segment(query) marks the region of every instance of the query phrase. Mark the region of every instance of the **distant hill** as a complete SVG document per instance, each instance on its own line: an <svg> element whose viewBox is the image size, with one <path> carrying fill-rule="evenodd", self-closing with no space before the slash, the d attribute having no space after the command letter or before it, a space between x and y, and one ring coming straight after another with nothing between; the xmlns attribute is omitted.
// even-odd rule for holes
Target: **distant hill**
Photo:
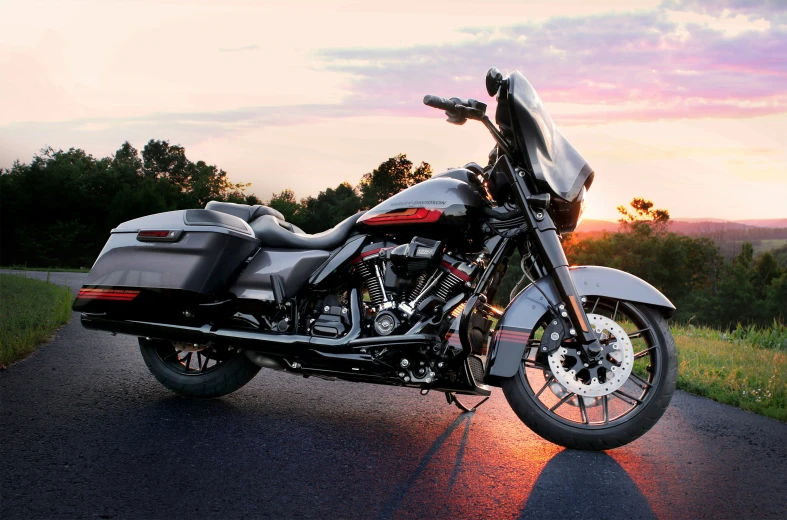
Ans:
<svg viewBox="0 0 787 520"><path fill-rule="evenodd" d="M742 244L746 242L753 244L755 252L759 252L776 249L787 245L787 218L781 219L754 219L738 221L731 221L719 219L676 219L671 221L669 229L673 232L684 235L708 237L718 245L722 254L728 257L733 256L739 252ZM579 237L596 238L606 233L613 233L618 231L619 223L610 221L586 219L578 226L576 233Z"/></svg>
<svg viewBox="0 0 787 520"><path fill-rule="evenodd" d="M753 229L759 228L755 226L733 221L717 220L692 220L674 219L670 225L670 230L676 233L694 235L706 235L710 233L715 233L738 230Z"/></svg>
<svg viewBox="0 0 787 520"><path fill-rule="evenodd" d="M703 235L711 233L759 228L787 228L787 218L777 219L755 219L735 221L707 218L692 218L688 219L671 219L670 230L676 233L694 235L699 234ZM602 220L584 219L575 232L583 233L614 232L618 230L619 222Z"/></svg>
<svg viewBox="0 0 787 520"><path fill-rule="evenodd" d="M761 219L739 220L734 222L758 227L781 228L787 228L787 218L779 218L777 219Z"/></svg>
<svg viewBox="0 0 787 520"><path fill-rule="evenodd" d="M583 219L576 231L578 233L585 233L610 232L614 232L618 230L619 224L620 223L602 220Z"/></svg>

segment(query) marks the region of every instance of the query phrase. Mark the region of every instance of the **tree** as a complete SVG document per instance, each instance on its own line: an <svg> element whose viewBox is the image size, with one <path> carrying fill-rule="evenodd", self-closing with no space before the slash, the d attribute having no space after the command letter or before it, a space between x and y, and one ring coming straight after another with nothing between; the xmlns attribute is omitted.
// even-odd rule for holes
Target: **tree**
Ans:
<svg viewBox="0 0 787 520"><path fill-rule="evenodd" d="M301 200L301 207L294 219L294 223L308 233L320 232L330 228L359 211L361 206L361 200L356 191L350 184L345 182L333 189L329 188L319 193L317 197L310 197Z"/></svg>
<svg viewBox="0 0 787 520"><path fill-rule="evenodd" d="M405 154L399 154L381 163L374 171L363 175L358 187L361 197L361 208L368 209L374 206L407 188L431 177L432 173L431 166L423 161L417 168L413 169L413 163L407 159Z"/></svg>
<svg viewBox="0 0 787 520"><path fill-rule="evenodd" d="M787 245L785 245L771 251L771 253L776 261L782 268L787 269Z"/></svg>
<svg viewBox="0 0 787 520"><path fill-rule="evenodd" d="M270 200L264 204L280 212L288 222L293 222L295 215L300 209L300 205L296 199L294 193L291 189L286 189L278 194L273 193Z"/></svg>
<svg viewBox="0 0 787 520"><path fill-rule="evenodd" d="M145 215L169 210L202 207L210 200L257 203L257 198L243 193L249 185L231 182L225 171L201 161L194 163L187 159L183 148L164 141L150 140L141 153L125 141L112 157L97 159L80 149L58 150L48 148L42 149L29 165L17 162L8 170L1 171L0 179L0 263L39 266L81 267L91 264L105 243L110 230L121 222Z"/></svg>
<svg viewBox="0 0 787 520"><path fill-rule="evenodd" d="M616 208L621 215L619 221L625 229L632 228L643 225L648 225L658 231L665 231L668 226L670 217L668 210L664 209L653 209L654 204L650 201L642 198L634 198L630 204L634 211L629 211L622 204Z"/></svg>
<svg viewBox="0 0 787 520"><path fill-rule="evenodd" d="M185 148L178 145L171 145L167 140L155 140L151 139L144 147L142 153L144 175L155 178L164 177L183 190L186 186L190 175L190 162L185 155Z"/></svg>
<svg viewBox="0 0 787 520"><path fill-rule="evenodd" d="M190 173L186 185L181 188L185 196L185 204L189 207L204 207L210 200L216 200L234 202L244 202L245 198L243 191L249 187L249 183L232 183L227 176L226 172L213 165L209 165L202 161L195 163L189 163L188 169Z"/></svg>
<svg viewBox="0 0 787 520"><path fill-rule="evenodd" d="M111 167L116 173L136 176L142 174L143 163L136 148L135 148L126 140L115 153L111 162Z"/></svg>

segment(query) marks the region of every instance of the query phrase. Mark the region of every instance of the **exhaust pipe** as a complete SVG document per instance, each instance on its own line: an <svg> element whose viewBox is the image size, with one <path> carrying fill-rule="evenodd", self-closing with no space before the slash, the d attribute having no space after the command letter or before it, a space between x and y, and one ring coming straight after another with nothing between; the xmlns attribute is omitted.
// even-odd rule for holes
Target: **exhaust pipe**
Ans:
<svg viewBox="0 0 787 520"><path fill-rule="evenodd" d="M280 371L287 369L283 364L274 358L254 351L249 350L245 350L244 353L252 362L259 366L263 368L267 368Z"/></svg>
<svg viewBox="0 0 787 520"><path fill-rule="evenodd" d="M210 324L199 327L128 320L115 320L96 315L82 314L81 319L82 325L88 329L181 342L204 344L210 343L247 349L252 351L274 355L293 355L298 348L336 353L343 352L349 353L376 346L405 347L430 345L430 347L441 343L438 336L424 334L397 335L369 338L359 338L353 334L355 327L343 338L336 339L302 335L266 333L240 329L219 328L215 330Z"/></svg>

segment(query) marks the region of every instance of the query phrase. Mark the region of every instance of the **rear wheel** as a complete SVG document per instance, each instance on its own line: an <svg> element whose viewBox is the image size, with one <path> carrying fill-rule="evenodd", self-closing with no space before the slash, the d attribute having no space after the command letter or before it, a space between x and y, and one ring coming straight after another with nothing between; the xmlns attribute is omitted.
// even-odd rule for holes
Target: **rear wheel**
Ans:
<svg viewBox="0 0 787 520"><path fill-rule="evenodd" d="M675 388L677 373L677 357L674 341L665 321L657 309L640 304L603 298L592 298L585 304L589 320L604 347L604 360L597 363L587 362L575 341L564 342L558 350L550 354L542 353L539 348L540 341L534 338L529 342L517 374L502 383L507 400L521 420L543 438L569 448L589 450L603 450L618 447L637 439L655 425L668 406ZM532 337L538 339L549 321L545 321Z"/></svg>
<svg viewBox="0 0 787 520"><path fill-rule="evenodd" d="M139 338L140 350L147 367L160 383L170 390L179 395L192 398L214 398L232 393L248 383L261 368L252 362L241 351L222 348Z"/></svg>

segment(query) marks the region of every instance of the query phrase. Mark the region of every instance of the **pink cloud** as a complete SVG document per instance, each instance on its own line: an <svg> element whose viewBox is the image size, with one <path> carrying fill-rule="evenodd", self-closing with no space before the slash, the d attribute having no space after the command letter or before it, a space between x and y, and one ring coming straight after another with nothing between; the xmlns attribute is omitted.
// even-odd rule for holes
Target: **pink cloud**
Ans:
<svg viewBox="0 0 787 520"><path fill-rule="evenodd" d="M411 101L426 93L484 98L482 76L489 66L522 71L533 83L545 101L604 106L636 104L638 108L594 115L577 114L573 121L601 122L613 119L651 119L701 117L748 117L787 111L785 80L787 75L787 8L765 3L761 8L771 21L766 30L742 30L733 36L712 26L672 21L667 9L681 8L676 4L667 4L652 12L618 13L578 18L566 17L554 18L540 24L532 23L503 28L476 28L464 30L473 37L456 44L406 47L398 49L338 49L320 53L330 69L352 74L351 89L361 95L359 105L383 110L400 100ZM453 79L477 74L478 81L471 84ZM700 2L689 6L699 11L709 12ZM727 2L727 9L736 9L735 2Z"/></svg>

